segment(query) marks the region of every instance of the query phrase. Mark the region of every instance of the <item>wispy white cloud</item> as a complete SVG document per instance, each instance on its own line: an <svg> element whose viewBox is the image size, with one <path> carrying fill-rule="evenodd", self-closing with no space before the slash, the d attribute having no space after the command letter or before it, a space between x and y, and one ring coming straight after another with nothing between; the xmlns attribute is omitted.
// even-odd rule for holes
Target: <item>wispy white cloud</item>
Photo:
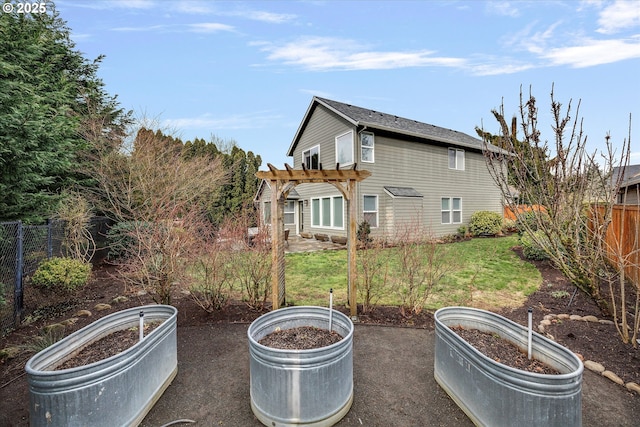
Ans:
<svg viewBox="0 0 640 427"><path fill-rule="evenodd" d="M331 93L319 90L309 89L300 89L299 91L302 93L314 96L317 96L325 98L331 98L331 99L335 98L335 95Z"/></svg>
<svg viewBox="0 0 640 427"><path fill-rule="evenodd" d="M493 76L498 75L513 74L525 71L537 67L531 63L525 63L521 61L518 61L507 58L502 58L493 60L479 61L475 63L470 63L468 67L472 74L479 76Z"/></svg>
<svg viewBox="0 0 640 427"><path fill-rule="evenodd" d="M214 3L205 1L175 1L170 3L173 11L181 13L190 14L204 15L211 14L215 12Z"/></svg>
<svg viewBox="0 0 640 427"><path fill-rule="evenodd" d="M176 25L156 25L133 27L120 27L112 28L111 31L126 32L176 32L185 31L199 33L215 33L223 31L231 32L235 31L234 27L229 25L218 23L194 23L196 24Z"/></svg>
<svg viewBox="0 0 640 427"><path fill-rule="evenodd" d="M258 129L273 126L273 122L277 120L282 120L282 116L270 111L258 111L252 113L231 115L222 117L217 117L209 113L194 117L168 119L163 122L163 125L169 128L183 129L187 128L200 129L205 129L214 132L218 130Z"/></svg>
<svg viewBox="0 0 640 427"><path fill-rule="evenodd" d="M251 20L269 23L279 24L289 22L295 19L297 15L291 14L282 14L263 11L255 10L248 10L244 11L230 12L224 14L228 15L239 16Z"/></svg>
<svg viewBox="0 0 640 427"><path fill-rule="evenodd" d="M560 66L564 65L576 68L582 68L617 62L636 58L640 58L640 36L621 38L597 38L586 35L588 29L581 28L570 31L563 31L564 21L558 21L544 28L537 29L539 22L533 22L514 35L503 44L508 47L534 54L529 62L537 62L536 67L555 66Z"/></svg>
<svg viewBox="0 0 640 427"><path fill-rule="evenodd" d="M59 5L73 6L88 9L102 10L117 9L123 9L146 10L159 7L156 1L152 0L105 0L103 1L89 1L81 2L59 1L56 3Z"/></svg>
<svg viewBox="0 0 640 427"><path fill-rule="evenodd" d="M513 2L505 1L489 1L486 5L486 9L488 13L496 15L512 17L516 17L520 16L520 11L516 7Z"/></svg>
<svg viewBox="0 0 640 427"><path fill-rule="evenodd" d="M616 62L636 58L640 58L640 38L634 38L630 39L623 39L601 40L588 39L579 44L573 46L552 48L540 53L541 57L551 61L552 65L568 65L577 68L581 68Z"/></svg>
<svg viewBox="0 0 640 427"><path fill-rule="evenodd" d="M352 40L329 37L304 37L281 45L265 42L253 44L268 54L267 58L272 61L300 67L310 71L350 70L393 69L402 68L432 66L459 67L464 66L465 60L458 58L433 56L434 52L429 50L411 51L374 51Z"/></svg>
<svg viewBox="0 0 640 427"><path fill-rule="evenodd" d="M215 2L207 1L177 1L170 4L173 11L187 14L208 15L213 15L231 17L238 17L250 20L279 24L287 22L295 19L296 15L269 12L264 10L259 10L247 8L236 8L233 10L224 10L217 7Z"/></svg>
<svg viewBox="0 0 640 427"><path fill-rule="evenodd" d="M224 31L230 32L235 31L234 27L229 25L218 23L197 23L195 24L189 24L188 27L191 31L195 32L204 33L214 33Z"/></svg>
<svg viewBox="0 0 640 427"><path fill-rule="evenodd" d="M128 27L115 27L111 29L111 31L126 32L140 32L161 31L165 31L172 27L165 25L149 25L151 26Z"/></svg>
<svg viewBox="0 0 640 427"><path fill-rule="evenodd" d="M640 28L640 4L635 0L617 0L612 4L603 9L600 14L598 21L599 27L597 31L603 34L614 34L622 30L636 27Z"/></svg>

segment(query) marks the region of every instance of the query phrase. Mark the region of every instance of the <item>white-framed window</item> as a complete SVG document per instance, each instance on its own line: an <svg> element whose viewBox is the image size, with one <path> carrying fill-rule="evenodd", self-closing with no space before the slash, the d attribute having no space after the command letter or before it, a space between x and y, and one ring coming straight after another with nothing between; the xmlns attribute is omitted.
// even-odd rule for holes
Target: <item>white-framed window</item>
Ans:
<svg viewBox="0 0 640 427"><path fill-rule="evenodd" d="M461 198L457 197L442 197L441 200L441 224L457 224L462 223L462 205Z"/></svg>
<svg viewBox="0 0 640 427"><path fill-rule="evenodd" d="M367 132L360 133L361 153L361 162L374 163L374 134Z"/></svg>
<svg viewBox="0 0 640 427"><path fill-rule="evenodd" d="M354 155L353 132L349 131L335 138L336 152L336 161L341 165L348 165L354 163Z"/></svg>
<svg viewBox="0 0 640 427"><path fill-rule="evenodd" d="M371 228L378 228L378 195L363 195L363 219L368 222Z"/></svg>
<svg viewBox="0 0 640 427"><path fill-rule="evenodd" d="M312 226L317 227L321 226L320 225L320 220L321 216L320 212L320 199L312 199L311 202L312 208L311 212L312 220Z"/></svg>
<svg viewBox="0 0 640 427"><path fill-rule="evenodd" d="M333 198L333 226L340 229L344 229L344 202L342 196Z"/></svg>
<svg viewBox="0 0 640 427"><path fill-rule="evenodd" d="M295 224L295 201L293 200L286 200L284 203L284 224L291 225L291 224Z"/></svg>
<svg viewBox="0 0 640 427"><path fill-rule="evenodd" d="M449 148L448 151L448 157L449 169L465 170L465 151L461 149Z"/></svg>
<svg viewBox="0 0 640 427"><path fill-rule="evenodd" d="M332 197L315 198L311 200L311 218L312 226L317 227L340 229L344 229L344 201L342 196L330 196Z"/></svg>
<svg viewBox="0 0 640 427"><path fill-rule="evenodd" d="M315 146L307 150L302 152L302 163L306 169L315 169L315 170L319 169L319 146Z"/></svg>

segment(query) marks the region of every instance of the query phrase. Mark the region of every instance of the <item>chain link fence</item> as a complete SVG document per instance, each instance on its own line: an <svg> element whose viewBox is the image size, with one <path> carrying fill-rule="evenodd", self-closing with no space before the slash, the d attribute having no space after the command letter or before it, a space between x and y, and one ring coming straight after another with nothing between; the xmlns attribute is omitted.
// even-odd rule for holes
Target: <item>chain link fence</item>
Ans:
<svg viewBox="0 0 640 427"><path fill-rule="evenodd" d="M34 273L42 260L55 256L62 256L62 241L64 237L64 225L62 221L48 221L46 225L23 225L20 221L15 222L0 222L0 336L13 329L19 324L26 309L34 309L38 307L29 307L29 304L38 305L42 303L41 301L25 301L24 279Z"/></svg>

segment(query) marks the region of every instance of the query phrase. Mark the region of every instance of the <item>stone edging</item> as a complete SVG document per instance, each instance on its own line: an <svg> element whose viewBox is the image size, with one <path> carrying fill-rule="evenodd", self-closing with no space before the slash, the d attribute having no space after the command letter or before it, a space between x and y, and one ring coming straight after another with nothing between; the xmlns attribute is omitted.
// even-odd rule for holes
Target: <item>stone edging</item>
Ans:
<svg viewBox="0 0 640 427"><path fill-rule="evenodd" d="M552 325L553 320L564 320L581 321L614 325L614 322L609 320L599 319L595 316L592 315L584 316L564 314L549 314L544 316L543 320L538 324L538 332L555 341L555 337L554 337L546 331L547 327ZM616 374L608 370L601 364L597 362L589 360L585 361L583 355L576 353L577 356L583 361L584 367L607 378L617 384L625 387L628 391L640 394L640 385L634 382L629 382L625 384L623 380Z"/></svg>

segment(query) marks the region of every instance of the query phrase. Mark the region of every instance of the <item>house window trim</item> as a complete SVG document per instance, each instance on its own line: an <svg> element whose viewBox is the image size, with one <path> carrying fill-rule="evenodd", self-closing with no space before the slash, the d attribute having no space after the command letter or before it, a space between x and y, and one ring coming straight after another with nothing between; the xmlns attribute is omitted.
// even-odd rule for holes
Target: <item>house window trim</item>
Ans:
<svg viewBox="0 0 640 427"><path fill-rule="evenodd" d="M375 227L370 224L370 228L375 229L379 228L380 224L379 223L379 196L376 194L363 194L362 203L362 210L363 220L365 220L365 214L368 213L375 213L376 223ZM365 210L365 197L374 197L376 202L376 207L375 211L369 211Z"/></svg>
<svg viewBox="0 0 640 427"><path fill-rule="evenodd" d="M466 156L465 150L460 148L448 147L447 158L448 168L451 170L458 170L463 171L465 170ZM454 159L455 163L454 167L451 167L451 161L450 163L451 156L451 152L455 152ZM459 153L462 153L462 158L461 162L459 162ZM461 165L458 163L462 163Z"/></svg>
<svg viewBox="0 0 640 427"><path fill-rule="evenodd" d="M375 163L375 135L371 132L362 132L361 131L360 136L361 161L364 163ZM373 144L369 147L370 146L364 146L362 142L362 137L363 135L367 135L371 137L372 143ZM365 160L363 156L365 149L365 148L371 150L372 156L371 155L371 160Z"/></svg>
<svg viewBox="0 0 640 427"><path fill-rule="evenodd" d="M335 155L336 163L340 163L341 166L348 166L353 165L355 161L354 138L353 134L353 130L350 130L336 136L334 140L335 151ZM350 141L351 155L351 162L342 163L341 164L339 160L338 139L349 134L351 135Z"/></svg>
<svg viewBox="0 0 640 427"><path fill-rule="evenodd" d="M345 230L344 222L345 223L344 217L345 215L345 203L343 195L330 195L332 196L311 197L311 203L312 207L311 212L311 226L314 228L337 230ZM334 200L338 198L342 199L342 226L340 227L335 226ZM324 220L323 215L322 202L327 199L330 199L329 205L330 225L328 226L323 225ZM319 218L316 218L313 207L314 201L318 201L319 205Z"/></svg>
<svg viewBox="0 0 640 427"><path fill-rule="evenodd" d="M316 170L320 169L320 145L318 144L313 146L306 150L303 150L301 156L301 164L308 169L312 170ZM317 149L318 155L318 163L317 168L307 167L305 163L305 153L310 153L313 149Z"/></svg>
<svg viewBox="0 0 640 427"><path fill-rule="evenodd" d="M441 225L456 224L463 224L462 218L463 206L462 201L462 197L448 196L444 196L440 198L441 202L440 206L441 214ZM442 209L442 202L445 198L449 200L449 209L447 210ZM442 222L442 212L448 212L450 221L448 222ZM457 198L460 202L460 209L453 209L453 200ZM454 217L454 212L460 212L460 221L456 222L453 221Z"/></svg>

